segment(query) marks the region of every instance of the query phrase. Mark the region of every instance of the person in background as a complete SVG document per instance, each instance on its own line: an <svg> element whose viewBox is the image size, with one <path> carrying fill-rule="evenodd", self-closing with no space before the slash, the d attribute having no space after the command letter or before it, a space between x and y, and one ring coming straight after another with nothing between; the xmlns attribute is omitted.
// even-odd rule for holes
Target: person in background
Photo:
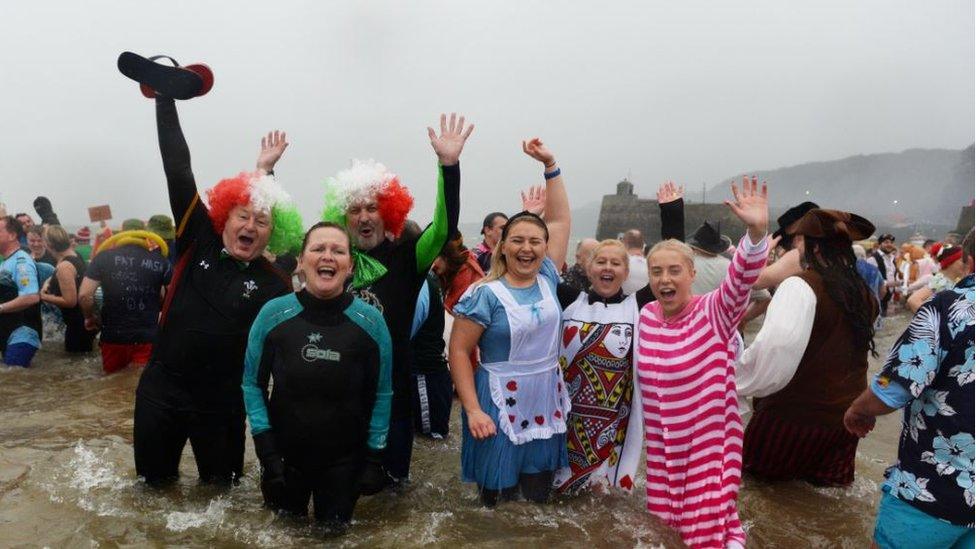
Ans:
<svg viewBox="0 0 976 549"><path fill-rule="evenodd" d="M22 249L28 249L27 233L35 224L32 217L29 214L21 212L16 214L15 217L20 224L25 234L20 238L19 242Z"/></svg>
<svg viewBox="0 0 976 549"><path fill-rule="evenodd" d="M867 253L863 246L853 243L852 248L856 261L856 267L857 271L873 294L878 301L879 308L885 289L884 279L875 265L867 261Z"/></svg>
<svg viewBox="0 0 976 549"><path fill-rule="evenodd" d="M28 253L21 248L20 241L24 231L17 219L11 216L0 217L0 256L5 258L0 266L0 351L3 363L12 366L28 367L40 346L40 335L42 331L39 291L40 287L36 265Z"/></svg>
<svg viewBox="0 0 976 549"><path fill-rule="evenodd" d="M481 232L483 239L472 251L480 266L483 272L488 272L490 268L492 253L499 240L502 228L508 221L508 217L504 214L500 212L491 212L484 218Z"/></svg>
<svg viewBox="0 0 976 549"><path fill-rule="evenodd" d="M44 241L44 227L40 225L34 225L28 230L27 239L29 252L32 258L38 263L45 263L53 267L56 263L54 257L47 248Z"/></svg>
<svg viewBox="0 0 976 549"><path fill-rule="evenodd" d="M636 229L630 229L624 233L621 239L627 250L629 263L629 269L627 278L622 285L622 289L625 295L631 295L648 285L647 262L644 254L645 246L645 241L641 232Z"/></svg>
<svg viewBox="0 0 976 549"><path fill-rule="evenodd" d="M168 258L172 266L178 253L175 247L175 231L173 221L171 217L163 214L158 214L150 217L146 224L146 229L160 236L166 243L169 249L169 254Z"/></svg>
<svg viewBox="0 0 976 549"><path fill-rule="evenodd" d="M73 248L76 255L86 262L90 259L92 253L91 238L91 231L88 226L83 226L76 231L73 240Z"/></svg>
<svg viewBox="0 0 976 549"><path fill-rule="evenodd" d="M456 234L454 238L447 241L432 265L432 270L439 279L439 286L443 295L443 308L452 315L454 306L469 287L485 275L473 253L464 246L461 234Z"/></svg>
<svg viewBox="0 0 976 549"><path fill-rule="evenodd" d="M54 275L44 283L40 293L41 300L45 303L57 306L61 311L65 323L64 350L69 353L89 353L92 349L92 345L96 332L86 329L84 316L78 302L78 292L88 264L71 248L69 233L59 225L45 227L45 245L52 253L56 260L56 269Z"/></svg>
<svg viewBox="0 0 976 549"><path fill-rule="evenodd" d="M962 248L956 245L938 243L932 248L940 270L929 280L927 285L914 292L909 298L906 305L913 314L930 298L938 292L953 288L968 273Z"/></svg>
<svg viewBox="0 0 976 549"><path fill-rule="evenodd" d="M897 288L900 284L900 276L896 267L897 248L895 244L895 237L888 232L879 236L878 241L878 247L874 252L867 260L877 268L885 281L886 292L882 298L881 305L881 316L887 316L888 306Z"/></svg>
<svg viewBox="0 0 976 549"><path fill-rule="evenodd" d="M151 246L132 243L100 250L89 265L79 291L79 299L86 326L89 330L101 329L100 344L103 372L110 375L132 364L143 366L149 361L157 333L157 327L165 285L169 284L172 274L169 260ZM95 292L100 286L103 293L101 311L95 312ZM137 226L131 220L122 225L125 230L126 225Z"/></svg>
<svg viewBox="0 0 976 549"><path fill-rule="evenodd" d="M721 233L721 223L705 221L693 234L688 244L694 252L694 266L695 276L692 285L692 295L703 295L715 290L721 285L728 272L730 260L722 255L732 242L729 238Z"/></svg>
<svg viewBox="0 0 976 549"><path fill-rule="evenodd" d="M591 283L588 276L588 266L593 251L599 243L597 240L590 238L584 238L577 244L575 255L575 264L566 271L562 276L563 283L567 284L573 288L578 292L585 292L589 291Z"/></svg>
<svg viewBox="0 0 976 549"><path fill-rule="evenodd" d="M439 277L432 270L428 275L418 296L411 336L413 392L413 419L416 432L439 441L447 437L453 397L453 387L445 353L444 327L445 323L445 311Z"/></svg>
<svg viewBox="0 0 976 549"><path fill-rule="evenodd" d="M974 546L974 404L974 293L973 274L968 274L952 289L940 292L922 305L892 349L882 369L846 411L842 421L852 436L864 437L875 427L876 417L904 408L903 423L896 462L886 470L873 538L874 546L885 549L902 548L964 548ZM962 244L964 271L972 273L974 251L973 234L971 230Z"/></svg>

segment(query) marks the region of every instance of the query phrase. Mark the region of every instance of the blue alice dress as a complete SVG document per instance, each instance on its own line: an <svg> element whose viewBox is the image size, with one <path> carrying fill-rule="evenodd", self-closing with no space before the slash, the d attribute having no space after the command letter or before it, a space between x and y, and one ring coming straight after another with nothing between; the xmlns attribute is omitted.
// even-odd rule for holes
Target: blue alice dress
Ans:
<svg viewBox="0 0 976 549"><path fill-rule="evenodd" d="M561 308L556 297L558 274L552 261L546 257L535 284L526 288L512 288L502 279L471 287L455 307L455 313L486 328L478 342L482 364L475 374L476 391L481 409L495 421L496 435L481 441L474 439L468 428L466 414L462 413L462 481L477 483L481 489L499 490L517 486L519 475L553 471L568 465L566 441L566 418L571 408L558 363L558 343L561 324Z"/></svg>

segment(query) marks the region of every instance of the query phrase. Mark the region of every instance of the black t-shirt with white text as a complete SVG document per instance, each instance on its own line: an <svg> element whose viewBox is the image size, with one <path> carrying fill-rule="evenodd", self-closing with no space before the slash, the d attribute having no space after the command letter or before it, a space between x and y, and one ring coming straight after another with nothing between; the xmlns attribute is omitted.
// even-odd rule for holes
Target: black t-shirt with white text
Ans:
<svg viewBox="0 0 976 549"><path fill-rule="evenodd" d="M152 252L138 245L127 245L101 252L93 258L85 276L101 283L104 297L101 311L102 327L101 340L107 343L150 343L156 339L157 324L161 306L160 288L169 283L172 272L170 262L157 251Z"/></svg>

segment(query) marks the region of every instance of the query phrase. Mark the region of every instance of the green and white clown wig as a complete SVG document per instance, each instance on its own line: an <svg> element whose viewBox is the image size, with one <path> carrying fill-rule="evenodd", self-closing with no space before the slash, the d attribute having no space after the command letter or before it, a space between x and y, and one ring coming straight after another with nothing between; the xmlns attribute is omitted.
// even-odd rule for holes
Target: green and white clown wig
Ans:
<svg viewBox="0 0 976 549"><path fill-rule="evenodd" d="M230 212L237 206L252 206L254 210L266 212L270 215L272 228L267 248L274 254L299 253L304 234L303 223L300 215L290 196L272 176L246 172L242 172L235 177L222 180L206 192L210 219L217 234L222 233Z"/></svg>
<svg viewBox="0 0 976 549"><path fill-rule="evenodd" d="M346 226L346 211L353 204L375 200L386 231L392 234L394 238L399 237L403 230L405 222L413 206L413 199L408 189L401 184L397 175L390 171L382 164L371 159L366 161L354 160L351 167L340 172L326 180L325 208L322 215L323 220Z"/></svg>

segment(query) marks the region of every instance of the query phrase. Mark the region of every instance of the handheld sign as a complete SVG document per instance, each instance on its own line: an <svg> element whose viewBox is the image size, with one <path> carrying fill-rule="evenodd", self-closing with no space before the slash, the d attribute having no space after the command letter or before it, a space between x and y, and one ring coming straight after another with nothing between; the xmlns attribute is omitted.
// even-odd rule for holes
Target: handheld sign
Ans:
<svg viewBox="0 0 976 549"><path fill-rule="evenodd" d="M88 209L90 220L92 223L106 221L112 219L111 209L109 205L103 205L90 207Z"/></svg>

